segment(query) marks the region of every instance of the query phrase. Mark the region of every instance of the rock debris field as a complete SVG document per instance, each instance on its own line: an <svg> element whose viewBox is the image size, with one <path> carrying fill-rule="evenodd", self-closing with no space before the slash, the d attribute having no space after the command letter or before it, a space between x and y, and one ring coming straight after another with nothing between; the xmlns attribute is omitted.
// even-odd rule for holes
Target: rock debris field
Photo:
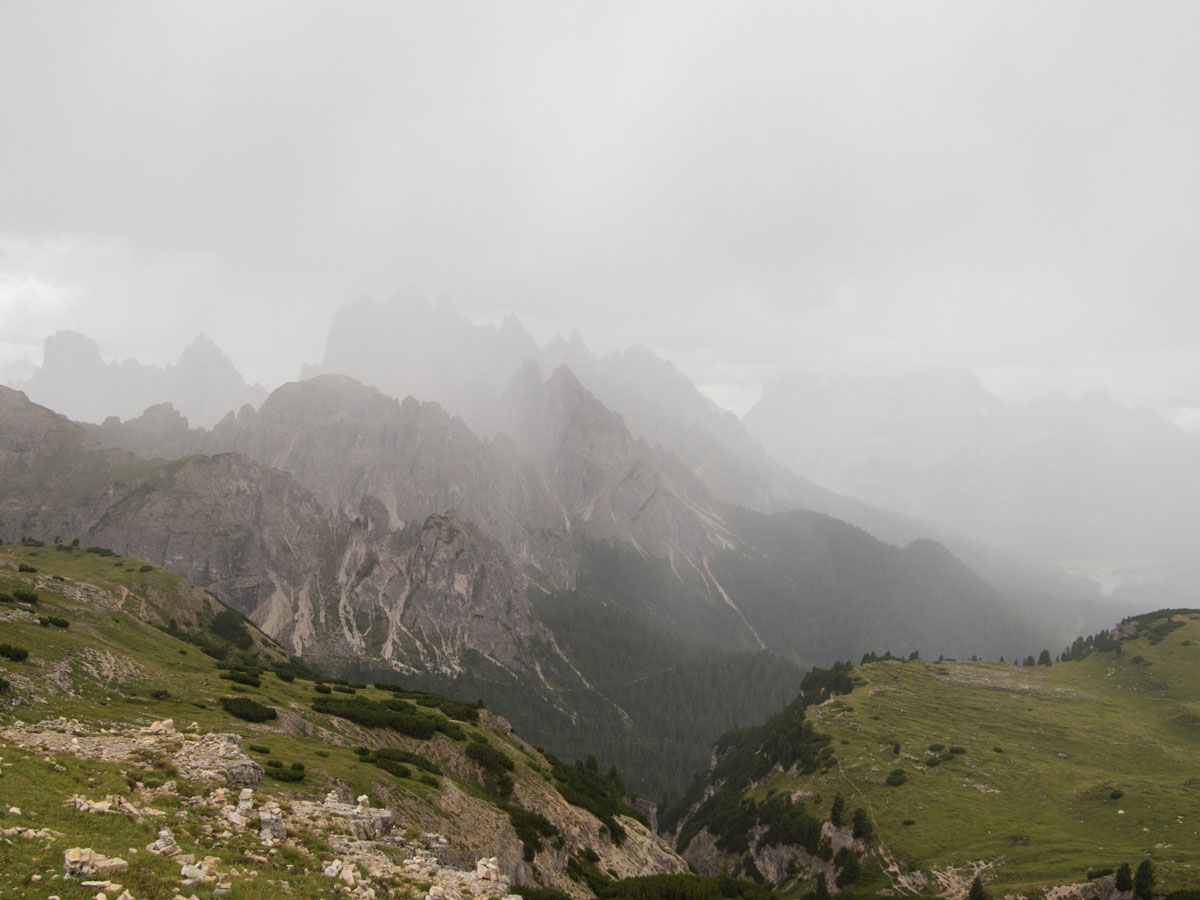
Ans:
<svg viewBox="0 0 1200 900"><path fill-rule="evenodd" d="M92 799L79 793L63 798L63 803L80 813L102 817L125 816L139 824L158 823L155 840L113 856L83 845L63 849L60 870L30 875L32 886L46 885L45 900L58 900L53 884L75 883L94 890L93 900L138 900L121 881L142 856L161 857L179 866L172 887L176 900L197 900L196 889L215 897L228 896L241 884L245 893L264 880L288 893L292 887L284 876L296 866L279 864L282 858L303 860L305 871L320 872L329 893L366 900L394 896L431 900L485 898L519 900L500 873L496 858L480 858L472 872L440 864L438 853L449 848L443 835L402 830L391 810L371 807L369 797L343 798L332 790L319 802L258 790L264 770L243 751L240 737L233 734L201 734L194 724L180 733L168 719L134 731L115 728L90 732L76 720L59 718L31 725L18 721L0 731L0 749L12 747L37 754L54 767L60 754L110 762L135 760L148 754L167 754L182 779L202 783L201 791L182 791L173 779L157 787ZM30 822L19 807L4 804L4 779L0 777L0 849L25 841L73 844L69 834ZM185 851L172 828L201 822L197 850L207 844L212 852ZM181 808L172 813L156 808L155 800L171 799L162 805ZM228 849L236 843L241 848L235 855Z"/></svg>

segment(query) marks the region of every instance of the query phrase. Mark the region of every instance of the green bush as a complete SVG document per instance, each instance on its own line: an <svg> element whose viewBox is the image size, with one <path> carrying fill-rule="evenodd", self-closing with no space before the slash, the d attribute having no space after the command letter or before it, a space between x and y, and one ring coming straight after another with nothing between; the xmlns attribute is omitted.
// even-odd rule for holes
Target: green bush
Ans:
<svg viewBox="0 0 1200 900"><path fill-rule="evenodd" d="M331 690L352 695L356 694L356 689L345 685L335 684Z"/></svg>
<svg viewBox="0 0 1200 900"><path fill-rule="evenodd" d="M517 894L525 900L573 900L569 895L559 890L553 888L537 887L533 887L521 885L515 885L511 887L512 893Z"/></svg>
<svg viewBox="0 0 1200 900"><path fill-rule="evenodd" d="M38 569L32 566L25 563L20 563L18 567L18 571L22 573L37 573Z"/></svg>
<svg viewBox="0 0 1200 900"><path fill-rule="evenodd" d="M891 771L885 780L885 784L889 786L899 786L904 784L907 780L907 776L903 769L897 768Z"/></svg>
<svg viewBox="0 0 1200 900"><path fill-rule="evenodd" d="M149 572L153 570L153 566L148 564L144 564L139 567L139 572L144 573Z"/></svg>
<svg viewBox="0 0 1200 900"><path fill-rule="evenodd" d="M261 680L256 676L243 671L235 671L224 672L219 675L219 678L232 681L239 684L257 688L261 687Z"/></svg>
<svg viewBox="0 0 1200 900"><path fill-rule="evenodd" d="M601 888L597 895L603 900L718 900L723 897L729 900L771 900L773 893L765 886L727 876L703 876L688 874L643 876L619 880Z"/></svg>
<svg viewBox="0 0 1200 900"><path fill-rule="evenodd" d="M11 661L18 662L24 661L28 656L28 650L22 647L5 643L0 643L0 655Z"/></svg>
<svg viewBox="0 0 1200 900"><path fill-rule="evenodd" d="M251 744L247 746L250 751L266 755L271 753L270 748L263 745Z"/></svg>
<svg viewBox="0 0 1200 900"><path fill-rule="evenodd" d="M323 684L314 684L314 690L318 693L327 695L331 693L332 690L329 685Z"/></svg>
<svg viewBox="0 0 1200 900"><path fill-rule="evenodd" d="M523 856L526 861L533 861L537 851L542 849L541 838L553 836L559 834L559 830L547 819L539 813L532 812L515 805L507 805L505 809L518 837L522 842L524 850Z"/></svg>
<svg viewBox="0 0 1200 900"><path fill-rule="evenodd" d="M67 619L55 616L42 616L38 617L39 624L43 627L48 627L52 626L65 629L69 627L69 622Z"/></svg>
<svg viewBox="0 0 1200 900"><path fill-rule="evenodd" d="M36 592L22 589L16 589L12 592L13 596L17 601L31 604L37 604L39 596Z"/></svg>
<svg viewBox="0 0 1200 900"><path fill-rule="evenodd" d="M246 620L242 615L234 610L226 608L217 614L209 625L212 632L240 649L248 649L253 646L253 639L246 627Z"/></svg>
<svg viewBox="0 0 1200 900"><path fill-rule="evenodd" d="M0 602L15 602L16 598L12 594L5 592L0 592Z"/></svg>
<svg viewBox="0 0 1200 900"><path fill-rule="evenodd" d="M283 782L298 782L303 781L305 777L305 773L301 770L277 768L272 767L265 770L265 773L273 779Z"/></svg>
<svg viewBox="0 0 1200 900"><path fill-rule="evenodd" d="M398 778L411 778L411 770L406 766L398 762L387 759L373 759L372 760L376 766Z"/></svg>
<svg viewBox="0 0 1200 900"><path fill-rule="evenodd" d="M515 763L507 754L487 743L472 742L466 749L466 756L477 763L487 772L497 774L504 771L514 771Z"/></svg>
<svg viewBox="0 0 1200 900"><path fill-rule="evenodd" d="M391 748L378 748L373 755L379 759L383 759L410 764L435 775L441 775L442 771L436 764L423 755L404 750ZM369 752L362 748L364 752L359 755L365 755Z"/></svg>
<svg viewBox="0 0 1200 900"><path fill-rule="evenodd" d="M225 697L221 699L221 704L228 713L236 717L252 723L259 723L274 719L278 716L275 710L248 698L242 697Z"/></svg>
<svg viewBox="0 0 1200 900"><path fill-rule="evenodd" d="M276 759L270 759L265 761L265 765L270 768L283 768L283 761Z"/></svg>
<svg viewBox="0 0 1200 900"><path fill-rule="evenodd" d="M1117 800L1124 796L1122 789L1114 789L1110 794L1110 799Z"/></svg>
<svg viewBox="0 0 1200 900"><path fill-rule="evenodd" d="M10 689L11 683L6 679L0 676L0 694L5 693Z"/></svg>
<svg viewBox="0 0 1200 900"><path fill-rule="evenodd" d="M109 548L94 546L86 547L86 552L89 553L96 554L102 557L111 557L116 555L115 551Z"/></svg>
<svg viewBox="0 0 1200 900"><path fill-rule="evenodd" d="M407 736L422 739L430 739L441 725L434 717L419 712L403 701L376 702L360 697L334 698L330 696L319 696L312 702L312 708L317 712L340 717L366 727L391 729ZM397 702L400 706L391 706Z"/></svg>

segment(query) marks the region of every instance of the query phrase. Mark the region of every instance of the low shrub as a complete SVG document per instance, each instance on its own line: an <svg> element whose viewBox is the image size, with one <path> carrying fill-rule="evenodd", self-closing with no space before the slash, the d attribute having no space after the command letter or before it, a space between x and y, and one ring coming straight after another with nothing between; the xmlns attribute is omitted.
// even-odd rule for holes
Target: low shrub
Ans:
<svg viewBox="0 0 1200 900"><path fill-rule="evenodd" d="M261 686L261 680L256 676L243 671L238 671L223 672L218 676L222 679L232 681L239 684L257 688Z"/></svg>
<svg viewBox="0 0 1200 900"><path fill-rule="evenodd" d="M396 761L385 759L374 759L374 764L383 770L399 778L407 778L411 777L411 770L406 766Z"/></svg>
<svg viewBox="0 0 1200 900"><path fill-rule="evenodd" d="M250 751L266 755L270 754L271 752L270 748L263 745L251 744L247 746Z"/></svg>
<svg viewBox="0 0 1200 900"><path fill-rule="evenodd" d="M329 685L323 684L315 684L314 689L317 693L324 694L331 694L332 690Z"/></svg>
<svg viewBox="0 0 1200 900"><path fill-rule="evenodd" d="M28 658L28 650L22 647L5 643L0 643L0 655L11 661L20 662Z"/></svg>
<svg viewBox="0 0 1200 900"><path fill-rule="evenodd" d="M18 567L18 571L22 573L37 573L38 569L32 566L25 563L20 563Z"/></svg>
<svg viewBox="0 0 1200 900"><path fill-rule="evenodd" d="M903 769L897 768L891 771L885 780L885 784L889 786L899 786L904 784L907 780L907 776Z"/></svg>
<svg viewBox="0 0 1200 900"><path fill-rule="evenodd" d="M435 763L423 755L404 750L391 748L379 748L373 754L376 758L409 764L435 775L441 775L442 771ZM363 752L358 755L366 755L370 752L362 748Z"/></svg>
<svg viewBox="0 0 1200 900"><path fill-rule="evenodd" d="M153 566L148 564L144 564L139 567L139 572L144 573L149 572L153 570Z"/></svg>
<svg viewBox="0 0 1200 900"><path fill-rule="evenodd" d="M297 770L293 768L286 769L280 768L270 768L265 771L267 775L276 780L284 782L299 782L304 780L306 773L302 770Z"/></svg>
<svg viewBox="0 0 1200 900"><path fill-rule="evenodd" d="M42 616L38 617L39 624L43 627L48 627L52 626L65 629L69 627L69 622L67 619L55 616Z"/></svg>
<svg viewBox="0 0 1200 900"><path fill-rule="evenodd" d="M37 603L39 596L36 592L22 589L15 589L12 594L16 601L27 603L32 605Z"/></svg>
<svg viewBox="0 0 1200 900"><path fill-rule="evenodd" d="M226 712L247 722L258 723L275 719L277 715L276 711L255 701L245 697L224 697L220 701Z"/></svg>

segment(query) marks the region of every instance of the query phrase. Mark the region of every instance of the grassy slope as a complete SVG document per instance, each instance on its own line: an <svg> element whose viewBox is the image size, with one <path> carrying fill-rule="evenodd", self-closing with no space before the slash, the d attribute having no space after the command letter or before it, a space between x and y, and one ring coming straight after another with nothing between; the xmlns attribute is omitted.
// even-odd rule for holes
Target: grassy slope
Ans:
<svg viewBox="0 0 1200 900"><path fill-rule="evenodd" d="M180 730L195 721L202 732L227 731L243 735L244 744L269 747L269 755L250 753L263 765L269 758L305 764L305 781L287 784L265 776L258 790L281 796L297 793L319 797L336 785L353 796L368 794L377 804L401 802L405 808L436 799L440 789L412 779L397 779L358 758L353 745L380 741L428 755L443 764L461 759L459 747L441 734L421 742L388 732L369 732L312 711L313 682L300 678L287 683L268 670L261 677L261 688L243 687L221 679L215 659L134 615L153 594L165 599L167 608L182 596L207 595L163 569L142 574L140 559L118 569L111 558L39 548L0 546L0 592L36 587L40 597L32 613L69 619L69 628L41 627L20 603L0 603L0 641L28 648L30 657L22 663L0 658L0 675L14 684L0 698L0 726L64 716L96 725L111 723L126 727L172 717ZM97 800L111 793L130 795L130 775L150 786L175 776L167 760L149 760L143 769L65 756L58 760L12 747L0 748L0 827L51 827L68 835L57 842L0 840L0 896L93 896L92 892L57 881L49 892L28 878L60 872L63 849L73 846L94 846L98 851L131 859L130 872L119 878L139 899L174 895L162 890L178 881L178 864L142 853L132 859L127 851L153 841L158 822L138 824L123 816L101 816L77 812L62 802L76 792ZM255 897L327 896L329 885L312 859L301 860L285 848L253 887ZM514 778L538 778L547 763L512 736L461 722L466 735L481 734L518 762ZM221 696L247 696L280 710L280 720L259 725L232 718L221 709ZM195 818L168 821L183 848L201 858L212 851L198 844L205 819L200 812ZM109 682L86 672L82 662L107 655L133 665L134 675ZM456 787L467 794L491 802L479 783L454 771ZM238 837L220 855L235 861L242 848L263 852L255 839ZM52 687L49 676L68 659L71 693ZM158 798L152 805L172 813L178 806L178 798ZM388 700L395 695L367 687L357 696ZM420 897L424 891L400 885L397 893ZM18 562L38 567L38 574L18 573ZM12 698L31 694L36 698L15 707ZM21 808L21 817L4 813L11 805ZM155 700L154 692L166 690L170 696ZM290 891L269 881L289 881ZM82 588L87 596L73 599L72 593Z"/></svg>
<svg viewBox="0 0 1200 900"><path fill-rule="evenodd" d="M987 662L876 662L854 670L863 682L852 694L809 710L819 729L832 735L840 765L827 775L804 779L775 776L758 789L759 800L771 789L814 788L828 799L841 791L849 809L862 805L870 811L884 846L913 869L941 868L974 860L997 860L994 894L1052 882L1083 881L1087 869L1152 858L1163 888L1195 888L1200 876L1200 613L1177 616L1185 624L1155 645L1143 637L1125 642L1122 655L1107 651L1080 661L1030 668ZM932 768L926 765L929 744L965 747L966 753ZM907 784L887 787L884 778L897 766L908 774Z"/></svg>

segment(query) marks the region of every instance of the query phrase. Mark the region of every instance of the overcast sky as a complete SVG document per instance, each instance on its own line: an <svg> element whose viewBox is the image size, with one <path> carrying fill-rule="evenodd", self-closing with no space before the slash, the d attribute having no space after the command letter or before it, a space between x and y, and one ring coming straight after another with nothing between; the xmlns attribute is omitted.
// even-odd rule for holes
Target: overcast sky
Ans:
<svg viewBox="0 0 1200 900"><path fill-rule="evenodd" d="M98 339L106 356L168 362L204 330L248 377L274 387L319 357L335 308L365 292L383 298L412 287L432 301L444 297L477 322L514 312L540 341L577 326L595 351L646 344L739 412L764 380L787 370L890 373L925 365L968 365L1007 397L1105 387L1125 402L1200 409L1200 4L1185 2L707 3L76 3L0 1L0 363L39 355L46 334L72 327Z"/></svg>

